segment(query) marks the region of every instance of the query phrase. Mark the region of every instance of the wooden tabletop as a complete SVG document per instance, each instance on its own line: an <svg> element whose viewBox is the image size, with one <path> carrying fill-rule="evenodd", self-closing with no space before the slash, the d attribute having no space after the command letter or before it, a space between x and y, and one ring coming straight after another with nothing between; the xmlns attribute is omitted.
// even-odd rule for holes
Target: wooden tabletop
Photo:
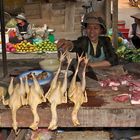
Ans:
<svg viewBox="0 0 140 140"><path fill-rule="evenodd" d="M7 53L7 59L11 60L14 59L31 59L38 58L42 59L43 58L47 58L51 57L56 58L57 57L57 53L55 52L53 53ZM0 59L2 59L2 54L0 54Z"/></svg>
<svg viewBox="0 0 140 140"><path fill-rule="evenodd" d="M88 97L88 103L83 104L78 113L78 117L81 124L77 127L140 127L140 105L131 105L129 101L124 103L119 103L115 102L112 98L117 95L122 93L124 89L117 91L113 91L109 88L105 89L95 87L95 92L94 90L94 86L93 84L93 88L87 89ZM69 100L67 104L65 104L59 105L57 109L58 117L58 126L61 127L74 127L71 120L71 114L73 107L73 105ZM32 123L33 119L33 117L30 109L29 106L24 106L18 110L17 115L18 126L21 127L27 127ZM39 128L40 127L48 127L48 125L51 119L50 104L47 102L38 106L38 111L40 118ZM11 112L9 108L2 105L0 107L0 126L3 127L11 127L12 122L11 117Z"/></svg>
<svg viewBox="0 0 140 140"><path fill-rule="evenodd" d="M88 98L88 102L84 104L83 104L78 113L78 117L81 124L77 127L140 127L140 105L133 105L128 101L124 103L115 102L113 99L114 96L121 94L128 91L128 87L120 87L118 91L114 91L109 88L104 88L100 87L99 83L96 81L90 78L86 77L87 85L86 92L87 90ZM73 105L69 100L67 104L58 105L57 109L58 117L58 126L61 127L74 127L71 120L71 113L73 109ZM21 127L29 127L29 126L33 121L33 116L32 114L29 106L25 106L21 108L20 108L17 113L17 118L18 126ZM40 118L39 128L40 127L48 127L49 124L51 119L50 105L47 100L47 102L42 104L38 106L38 111ZM11 127L12 122L10 109L6 105L6 107L1 104L0 107L0 127Z"/></svg>

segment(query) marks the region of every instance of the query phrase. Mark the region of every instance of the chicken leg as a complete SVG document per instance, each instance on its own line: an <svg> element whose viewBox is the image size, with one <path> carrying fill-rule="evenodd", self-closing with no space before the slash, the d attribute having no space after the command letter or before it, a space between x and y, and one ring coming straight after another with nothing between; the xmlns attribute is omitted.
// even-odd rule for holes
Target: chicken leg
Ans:
<svg viewBox="0 0 140 140"><path fill-rule="evenodd" d="M86 68L89 60L87 56L84 57L84 62L85 64L83 69L82 78L82 90L84 94L84 98L85 96L84 100L85 104L88 100L87 97L86 89L85 91L86 87L86 76L85 78Z"/></svg>
<svg viewBox="0 0 140 140"><path fill-rule="evenodd" d="M28 105L29 99L30 87L28 83L28 79L26 75L25 80L25 87L26 97L26 101L25 105Z"/></svg>
<svg viewBox="0 0 140 140"><path fill-rule="evenodd" d="M67 103L67 82L68 84L67 79L68 71L70 64L72 60L72 58L71 58L69 53L67 51L66 59L67 57L67 64L68 62L67 67L65 71L64 78L61 90L62 92L63 94L64 92L63 96L63 100L62 98L63 102L63 103Z"/></svg>
<svg viewBox="0 0 140 140"><path fill-rule="evenodd" d="M49 91L46 93L46 97L51 104L51 108L52 118L48 128L49 129L53 130L57 128L57 120L58 120L57 116L56 107L57 105L62 103L61 99L62 97L61 98L61 93L60 93L61 91L60 86L61 88L61 83L62 82L58 81L59 74L61 70L61 66L63 61L65 57L65 53L63 54L61 54L60 57L60 64L55 76L54 77L51 83Z"/></svg>
<svg viewBox="0 0 140 140"><path fill-rule="evenodd" d="M65 54L61 54L60 57L60 64L59 69L58 69L56 74L53 80L52 81L49 91L46 93L46 97L51 104L51 108L52 118L48 128L49 129L53 130L57 128L57 121L58 121L56 108L58 107L56 106L62 103L66 103L67 101L67 74L68 68L70 64L71 60L69 56L67 68L65 74L64 78L63 83L60 81L58 81L58 77L61 70L61 66L63 61L65 57Z"/></svg>
<svg viewBox="0 0 140 140"><path fill-rule="evenodd" d="M33 83L30 88L31 89L28 89L28 85L26 85L26 90L29 91L29 94L27 95L28 99L28 103L31 108L31 109L34 119L33 123L29 126L30 128L34 130L38 129L39 120L39 116L37 110L37 106L43 102L47 101L46 100L44 96L44 92L42 88L39 84L35 76L34 75L33 73L32 75L33 79Z"/></svg>
<svg viewBox="0 0 140 140"><path fill-rule="evenodd" d="M25 105L26 104L25 93L25 86L23 82L23 80L24 79L20 78L20 88L19 86L20 90L21 100L22 105Z"/></svg>
<svg viewBox="0 0 140 140"><path fill-rule="evenodd" d="M38 129L38 125L40 120L39 116L37 112L37 106L39 105L35 104L32 104L31 109L32 113L34 117L34 121L33 122L29 127L33 130L37 130Z"/></svg>
<svg viewBox="0 0 140 140"><path fill-rule="evenodd" d="M8 87L8 93L10 97L12 95L14 91L14 87L13 80L14 82L14 77L11 77L10 83ZM9 100L5 100L4 95L2 95L2 101L3 105L8 105L9 104Z"/></svg>
<svg viewBox="0 0 140 140"><path fill-rule="evenodd" d="M64 59L66 55L65 52L63 55L61 52L60 57L60 64L58 69L53 79L52 80L50 87L48 91L45 95L45 96L48 100L50 97L49 97L51 93L57 86L58 78L61 70L61 66Z"/></svg>
<svg viewBox="0 0 140 140"><path fill-rule="evenodd" d="M13 121L12 125L14 130L16 134L18 133L17 128L16 113L18 109L22 106L21 97L21 91L23 95L24 93L24 89L22 92L21 84L22 84L20 80L20 85L18 82L14 87L13 83L13 79L12 77L8 88L9 97L10 95L9 99L5 100L3 95L2 101L3 99L3 104L5 105L9 105L10 108L12 113L12 121Z"/></svg>
<svg viewBox="0 0 140 140"><path fill-rule="evenodd" d="M73 91L75 87L76 83L76 76L77 76L80 63L83 59L82 56L78 56L78 61L77 65L73 78L72 78L68 92L68 97L71 98L73 96L74 92Z"/></svg>
<svg viewBox="0 0 140 140"><path fill-rule="evenodd" d="M12 94L14 90L14 86L13 83L14 77L11 77L11 79L10 83L8 87L8 92L10 96Z"/></svg>
<svg viewBox="0 0 140 140"><path fill-rule="evenodd" d="M73 123L75 126L80 125L80 124L77 117L78 112L81 105L85 102L87 102L87 96L85 90L86 83L85 76L85 72L86 66L88 62L87 56L86 58L82 58L82 56L79 57L78 55L78 62L75 73L71 82L70 85L68 92L68 96L70 100L74 103L74 107L72 113L72 119ZM84 59L85 65L83 69L82 78L82 83L78 82L76 82L76 78L78 71L80 62Z"/></svg>

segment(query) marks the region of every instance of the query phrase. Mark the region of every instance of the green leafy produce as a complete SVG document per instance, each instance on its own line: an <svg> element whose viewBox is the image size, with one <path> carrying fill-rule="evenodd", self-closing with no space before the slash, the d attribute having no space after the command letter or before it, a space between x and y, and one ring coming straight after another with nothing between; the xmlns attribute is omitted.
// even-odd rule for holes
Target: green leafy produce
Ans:
<svg viewBox="0 0 140 140"><path fill-rule="evenodd" d="M122 58L130 62L140 62L140 49L132 48L127 48L124 46L120 47L116 50L116 52L120 58Z"/></svg>
<svg viewBox="0 0 140 140"><path fill-rule="evenodd" d="M120 58L121 57L124 58L124 53L126 49L126 47L124 46L119 47L116 51L116 52Z"/></svg>
<svg viewBox="0 0 140 140"><path fill-rule="evenodd" d="M10 19L6 25L6 28L15 28L17 23L15 19L13 17L11 20Z"/></svg>

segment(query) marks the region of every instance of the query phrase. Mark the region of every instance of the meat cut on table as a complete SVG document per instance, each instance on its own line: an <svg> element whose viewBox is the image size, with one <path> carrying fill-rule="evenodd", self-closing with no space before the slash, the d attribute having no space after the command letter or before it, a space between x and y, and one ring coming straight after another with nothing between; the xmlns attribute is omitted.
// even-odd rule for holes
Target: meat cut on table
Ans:
<svg viewBox="0 0 140 140"><path fill-rule="evenodd" d="M114 97L113 100L117 102L125 102L129 101L130 97L130 95L126 93L127 94L121 94Z"/></svg>

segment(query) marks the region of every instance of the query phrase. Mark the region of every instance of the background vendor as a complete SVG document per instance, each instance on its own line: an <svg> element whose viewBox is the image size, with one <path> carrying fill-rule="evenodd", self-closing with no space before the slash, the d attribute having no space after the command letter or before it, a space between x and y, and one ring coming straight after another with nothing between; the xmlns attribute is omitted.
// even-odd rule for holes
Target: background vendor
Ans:
<svg viewBox="0 0 140 140"><path fill-rule="evenodd" d="M134 18L134 23L131 25L128 36L129 38L132 42L135 47L135 48L139 49L140 47L140 13L137 13L133 15L130 17Z"/></svg>
<svg viewBox="0 0 140 140"><path fill-rule="evenodd" d="M61 47L64 49L68 49L70 51L75 52L79 54L82 54L84 51L84 55L87 54L89 61L88 65L92 67L101 67L112 66L118 64L118 59L117 54L116 56L113 46L112 48L112 44L109 38L105 36L106 32L106 28L105 23L102 17L98 15L94 12L95 13L91 12L93 13L89 13L85 19L85 20L86 36L82 36L77 39L78 40L71 41L63 39L60 39L57 44L58 48Z"/></svg>
<svg viewBox="0 0 140 140"><path fill-rule="evenodd" d="M24 14L22 13L23 14L18 14L16 17L16 23L17 21L16 30L16 36L12 38L9 39L10 42L14 44L19 43L24 40L25 40L32 43L32 38L33 40L32 33L32 29L30 23L29 24Z"/></svg>

